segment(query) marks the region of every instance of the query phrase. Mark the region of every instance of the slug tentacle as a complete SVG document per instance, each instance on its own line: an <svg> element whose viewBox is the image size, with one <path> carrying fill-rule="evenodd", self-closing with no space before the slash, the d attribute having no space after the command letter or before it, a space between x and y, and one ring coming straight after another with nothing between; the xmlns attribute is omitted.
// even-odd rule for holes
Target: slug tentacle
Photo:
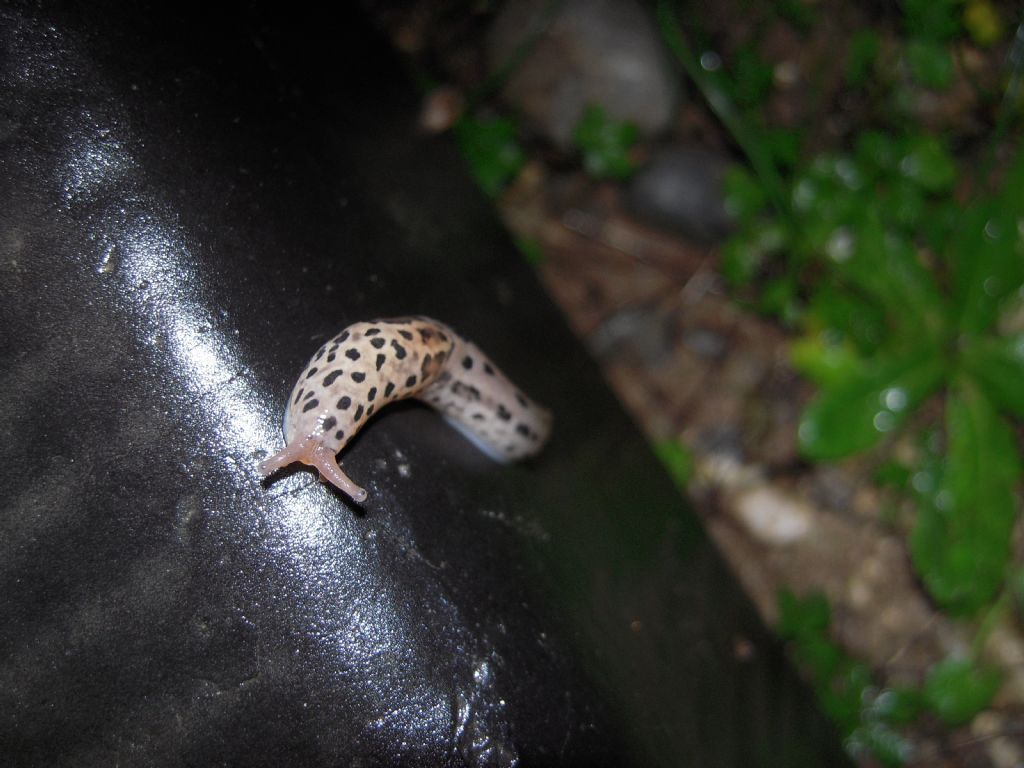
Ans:
<svg viewBox="0 0 1024 768"><path fill-rule="evenodd" d="M297 461L316 468L323 478L358 502L366 501L367 491L352 481L336 462L336 451L328 447L311 435L296 442L290 443L283 449L260 464L260 472L265 477L281 468Z"/></svg>
<svg viewBox="0 0 1024 768"><path fill-rule="evenodd" d="M393 401L413 396L437 408L448 421L491 457L503 462L535 455L542 447L550 433L551 413L531 401L474 345L440 322L423 317L411 317L352 324L321 347L307 365L291 393L284 421L286 446L259 465L264 477L296 461L315 466L326 480L359 502L368 495L339 468L335 457L376 410Z"/></svg>

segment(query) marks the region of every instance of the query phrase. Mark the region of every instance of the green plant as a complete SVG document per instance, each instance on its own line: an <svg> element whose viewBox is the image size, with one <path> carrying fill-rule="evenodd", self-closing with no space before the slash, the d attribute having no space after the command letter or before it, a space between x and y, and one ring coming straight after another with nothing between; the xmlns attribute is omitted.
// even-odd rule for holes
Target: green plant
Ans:
<svg viewBox="0 0 1024 768"><path fill-rule="evenodd" d="M664 2L658 8L669 41L751 161L751 170L736 169L726 180L728 202L739 229L722 251L722 271L742 300L801 331L791 350L795 366L820 388L799 422L799 443L804 456L817 461L837 460L882 445L910 421L916 429L932 430L941 413L942 428L904 474L917 509L909 543L914 565L932 596L951 613L972 615L991 603L1006 582L1021 466L1013 420L1024 416L1024 239L1018 219L1024 207L1024 150L1011 159L995 192L977 193L967 206L953 197L961 172L943 141L907 124L897 109L887 130L868 130L855 135L851 152L818 154L789 173L714 83L697 68ZM939 46L945 55L960 30L955 0L903 0L907 46ZM865 77L863 61L847 68L848 81ZM927 86L940 84L924 68L913 75ZM869 35L854 44L869 52L876 44ZM1007 126L1006 112L996 132L997 139ZM975 184L988 181L982 169Z"/></svg>
<svg viewBox="0 0 1024 768"><path fill-rule="evenodd" d="M656 455L680 489L685 489L693 475L694 467L694 461L691 451L679 440L665 440L654 444L654 450Z"/></svg>
<svg viewBox="0 0 1024 768"><path fill-rule="evenodd" d="M933 596L951 612L970 615L989 603L1003 584L1016 508L1015 489L1022 471L1009 417L1024 416L1024 336L998 333L998 318L1019 308L1024 288L1024 243L1015 223L1024 197L1024 153L1011 166L1000 193L980 199L962 211L951 211L943 194L952 182L952 163L939 144L932 139L914 139L891 154L898 159L889 170L871 164L887 154L875 136L871 163L864 157L816 164L810 176L798 179L793 189L807 204L794 203L801 227L799 264L816 271L802 319L804 338L794 346L793 362L821 388L801 419L799 437L803 453L814 460L834 460L868 449L899 428L929 396L943 394L944 438L930 455L924 451L914 474L918 510L910 545L915 565Z"/></svg>
<svg viewBox="0 0 1024 768"><path fill-rule="evenodd" d="M613 120L601 106L589 105L574 128L573 136L575 144L582 154L584 168L595 178L623 179L629 176L634 170L634 164L629 153L637 138L637 129L632 123Z"/></svg>
<svg viewBox="0 0 1024 768"><path fill-rule="evenodd" d="M488 195L495 197L525 163L526 157L517 140L515 123L505 118L479 118L468 115L460 119L455 128L456 139L475 179Z"/></svg>
<svg viewBox="0 0 1024 768"><path fill-rule="evenodd" d="M778 595L779 616L777 629L781 637L790 642L795 659L811 680L819 701L843 735L847 749L854 756L869 755L886 766L899 766L910 757L910 744L900 732L901 727L913 722L924 713L930 713L951 726L964 724L989 705L1000 683L1000 676L993 670L981 667L969 658L947 658L930 667L920 687L890 687L876 685L865 665L848 656L830 637L831 610L826 598L819 593L800 598L784 588Z"/></svg>

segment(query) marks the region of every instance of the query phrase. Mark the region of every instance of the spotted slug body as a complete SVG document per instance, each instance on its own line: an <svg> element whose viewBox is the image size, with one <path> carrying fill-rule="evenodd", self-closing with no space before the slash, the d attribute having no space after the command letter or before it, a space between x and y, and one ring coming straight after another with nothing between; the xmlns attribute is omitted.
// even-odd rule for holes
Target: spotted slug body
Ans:
<svg viewBox="0 0 1024 768"><path fill-rule="evenodd" d="M424 316L353 323L317 350L291 391L284 419L285 447L260 464L264 477L296 461L316 467L326 480L358 502L366 499L367 491L353 482L337 464L336 456L374 413L392 401L414 397L436 408L449 422L492 458L503 462L529 457L540 451L550 432L551 414L524 396L479 348L439 322Z"/></svg>

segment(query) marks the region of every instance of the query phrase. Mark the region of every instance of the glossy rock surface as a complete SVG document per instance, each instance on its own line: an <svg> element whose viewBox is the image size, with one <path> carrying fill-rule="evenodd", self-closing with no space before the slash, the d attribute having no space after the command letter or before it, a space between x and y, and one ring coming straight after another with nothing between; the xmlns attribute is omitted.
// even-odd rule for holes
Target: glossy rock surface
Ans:
<svg viewBox="0 0 1024 768"><path fill-rule="evenodd" d="M102 3L56 11L22 3L0 9L0 455L0 762L6 765L822 765L842 761L841 749L697 524L519 258L448 141L416 132L417 98L389 50L361 18L286 14L289 9L187 10ZM435 315L472 337L529 393L555 411L555 438L531 465L492 464L427 408L401 404L382 411L340 458L371 494L358 508L301 468L262 486L255 466L280 444L284 399L311 351L350 321L408 313Z"/></svg>

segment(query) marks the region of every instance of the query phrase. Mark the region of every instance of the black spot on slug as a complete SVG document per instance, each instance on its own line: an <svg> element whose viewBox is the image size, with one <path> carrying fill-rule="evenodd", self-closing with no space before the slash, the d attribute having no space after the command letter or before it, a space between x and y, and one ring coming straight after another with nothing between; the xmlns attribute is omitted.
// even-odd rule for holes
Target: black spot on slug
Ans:
<svg viewBox="0 0 1024 768"><path fill-rule="evenodd" d="M509 421L512 414L506 409L504 405L499 405L497 411L497 417L503 421Z"/></svg>
<svg viewBox="0 0 1024 768"><path fill-rule="evenodd" d="M484 366L484 370L486 374L490 375L494 375L494 373L495 373L493 368L489 363L485 363Z"/></svg>
<svg viewBox="0 0 1024 768"><path fill-rule="evenodd" d="M515 397L520 406L524 408L528 408L529 404L525 396L518 392L516 392Z"/></svg>
<svg viewBox="0 0 1024 768"><path fill-rule="evenodd" d="M473 366L473 360L471 356L467 356L463 359L462 364L463 368L467 370L471 370Z"/></svg>
<svg viewBox="0 0 1024 768"><path fill-rule="evenodd" d="M315 375L318 371L319 370L317 367L313 367L307 372L306 379L308 379Z"/></svg>
<svg viewBox="0 0 1024 768"><path fill-rule="evenodd" d="M362 417L364 409L363 405L360 404L356 409L353 415L353 420L358 421Z"/></svg>
<svg viewBox="0 0 1024 768"><path fill-rule="evenodd" d="M319 402L316 398L307 402L303 409L302 409L304 413L314 409L319 406Z"/></svg>
<svg viewBox="0 0 1024 768"><path fill-rule="evenodd" d="M321 428L323 432L327 432L334 428L337 424L337 420L334 416L330 416L322 422Z"/></svg>
<svg viewBox="0 0 1024 768"><path fill-rule="evenodd" d="M320 348L317 353L314 359L319 360L325 353L327 348L326 345Z"/></svg>
<svg viewBox="0 0 1024 768"><path fill-rule="evenodd" d="M340 334L336 337L335 341L339 344L344 342L350 337L350 333L347 329Z"/></svg>
<svg viewBox="0 0 1024 768"><path fill-rule="evenodd" d="M429 341L433 336L433 332L429 329L420 329L421 339L425 342Z"/></svg>
<svg viewBox="0 0 1024 768"><path fill-rule="evenodd" d="M350 359L354 361L360 359L360 354L358 350L354 348L350 348L345 352L345 356Z"/></svg>
<svg viewBox="0 0 1024 768"><path fill-rule="evenodd" d="M336 369L326 376L323 381L323 386L328 387L332 385L339 377L343 375L343 371L340 369Z"/></svg>
<svg viewBox="0 0 1024 768"><path fill-rule="evenodd" d="M336 360L336 355L332 352L326 359L327 363L332 363Z"/></svg>
<svg viewBox="0 0 1024 768"><path fill-rule="evenodd" d="M344 438L345 434L344 430L340 429L335 433L335 439L339 441L340 441Z"/></svg>
<svg viewBox="0 0 1024 768"><path fill-rule="evenodd" d="M375 398L377 393L377 387L371 387L367 394L367 400L372 402Z"/></svg>
<svg viewBox="0 0 1024 768"><path fill-rule="evenodd" d="M456 380L451 386L451 390L455 395L466 398L473 401L479 401L481 397L480 391L475 387L463 383Z"/></svg>
<svg viewBox="0 0 1024 768"><path fill-rule="evenodd" d="M346 410L350 407L351 403L351 398L348 396L344 396L337 402L336 406L338 410Z"/></svg>
<svg viewBox="0 0 1024 768"><path fill-rule="evenodd" d="M381 370L386 360L386 356L382 353L376 356L376 370L379 371Z"/></svg>
<svg viewBox="0 0 1024 768"><path fill-rule="evenodd" d="M407 354L405 348L394 339L391 340L391 346L395 349L396 356L399 360L404 359Z"/></svg>
<svg viewBox="0 0 1024 768"><path fill-rule="evenodd" d="M374 405L370 405L367 410L366 415L368 419L373 414L375 407Z"/></svg>
<svg viewBox="0 0 1024 768"><path fill-rule="evenodd" d="M405 386L410 388L414 386L417 382L417 376L410 376L406 381Z"/></svg>
<svg viewBox="0 0 1024 768"><path fill-rule="evenodd" d="M530 432L529 427L525 424L521 423L516 426L516 432L525 437L529 436Z"/></svg>
<svg viewBox="0 0 1024 768"><path fill-rule="evenodd" d="M481 421L485 419L485 414L477 412L477 413L472 414L472 419L474 420Z"/></svg>
<svg viewBox="0 0 1024 768"><path fill-rule="evenodd" d="M307 400L314 396L315 392L315 390L310 389L312 390L307 391L304 397L304 400Z"/></svg>
<svg viewBox="0 0 1024 768"><path fill-rule="evenodd" d="M384 393L384 397L389 397L395 389L395 385L391 382L388 382L385 388Z"/></svg>
<svg viewBox="0 0 1024 768"><path fill-rule="evenodd" d="M413 339L413 335L410 331L400 329L398 332L402 337L408 341L410 341Z"/></svg>
<svg viewBox="0 0 1024 768"><path fill-rule="evenodd" d="M365 373L359 372L352 372L351 377L355 382L360 383L364 381L366 377Z"/></svg>
<svg viewBox="0 0 1024 768"><path fill-rule="evenodd" d="M386 343L386 339L378 337L371 340L371 345L377 349L381 349Z"/></svg>
<svg viewBox="0 0 1024 768"><path fill-rule="evenodd" d="M381 331L378 327L374 327L367 330L363 335L367 337L378 335ZM380 340L382 344L384 340Z"/></svg>
<svg viewBox="0 0 1024 768"><path fill-rule="evenodd" d="M304 388L300 388L295 397L293 404L297 404L302 396L304 392Z"/></svg>

